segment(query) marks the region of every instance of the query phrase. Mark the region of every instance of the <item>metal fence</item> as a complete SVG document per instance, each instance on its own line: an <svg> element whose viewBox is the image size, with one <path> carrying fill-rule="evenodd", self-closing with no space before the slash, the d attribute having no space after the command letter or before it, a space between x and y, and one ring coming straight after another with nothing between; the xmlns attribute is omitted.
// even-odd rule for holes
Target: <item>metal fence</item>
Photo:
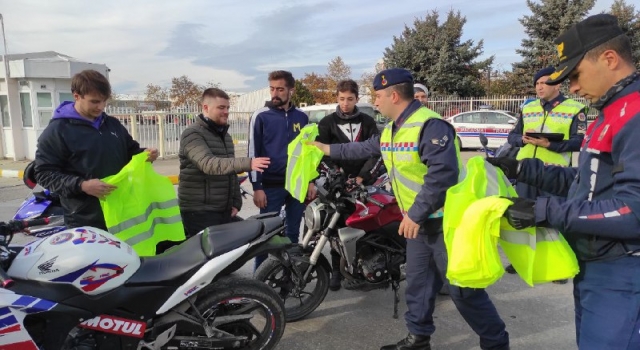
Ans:
<svg viewBox="0 0 640 350"><path fill-rule="evenodd" d="M130 108L120 108L108 107L106 112L120 120L134 138L144 147L151 147L159 149L160 157L166 158L177 156L179 151L179 142L181 133L190 125L201 111L201 106L191 106L155 111L134 111ZM434 96L428 100L428 107L446 118L458 113L485 108L510 111L516 113L520 113L522 103L528 98L535 98L531 96L502 96L472 97L464 98L458 97ZM248 143L249 120L253 112L230 112L229 121L230 126L229 132L234 140L236 153L237 156L246 156ZM588 119L593 121L597 114L597 110L589 110ZM576 96L568 96L586 105L586 100Z"/></svg>
<svg viewBox="0 0 640 350"><path fill-rule="evenodd" d="M466 112L483 108L489 108L499 110L504 110L516 113L520 113L523 102L529 98L537 98L534 96L502 96L470 97L466 98L445 96L434 96L429 98L428 107L446 118L462 112ZM594 120L597 115L597 110L592 109L588 111L588 120ZM586 99L576 96L566 96L584 104L588 105Z"/></svg>
<svg viewBox="0 0 640 350"><path fill-rule="evenodd" d="M201 111L193 109L182 109L178 111L141 111L133 112L116 108L107 108L106 113L118 119L126 128L132 136L136 140L144 147L158 148L160 158L169 158L178 156L180 136L185 129L195 121ZM231 112L229 116L229 132L234 140L236 155L246 157L249 125L249 121L253 112Z"/></svg>

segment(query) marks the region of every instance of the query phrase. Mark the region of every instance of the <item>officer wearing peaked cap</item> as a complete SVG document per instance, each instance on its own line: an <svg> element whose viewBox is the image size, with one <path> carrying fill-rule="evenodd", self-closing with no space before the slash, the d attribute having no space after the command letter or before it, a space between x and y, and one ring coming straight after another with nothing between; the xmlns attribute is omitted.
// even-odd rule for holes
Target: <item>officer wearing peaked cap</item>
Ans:
<svg viewBox="0 0 640 350"><path fill-rule="evenodd" d="M314 144L333 159L360 159L370 157L382 156L392 182L392 186L400 207L404 214L398 233L407 238L406 301L408 309L404 317L409 331L408 336L395 344L383 346L382 350L430 349L430 338L435 330L433 319L436 295L446 278L447 260L442 228L443 206L447 189L457 183L462 167L455 130L437 114L414 99L413 77L406 69L386 69L375 76L373 84L376 94L375 104L382 114L394 120L387 125L380 136L375 136L364 142L327 145L318 142ZM459 311L471 327L480 337L481 349L509 349L509 337L504 324L485 290L462 288L451 286L450 291L451 297Z"/></svg>
<svg viewBox="0 0 640 350"><path fill-rule="evenodd" d="M587 18L568 29L554 41L558 50L559 65L545 84L556 85L568 79L569 91L589 99L591 107L600 111L599 117L587 128L577 167L546 166L540 159L524 159L520 161L499 157L488 160L503 169L508 176L537 187L554 196L540 196L535 201L516 197L513 205L507 209L506 216L516 229L534 226L549 226L561 231L579 259L580 272L574 279L573 290L577 344L580 350L623 349L640 349L640 148L638 144L638 133L640 129L640 76L633 58L631 42L620 26L616 17L608 14L598 14Z"/></svg>

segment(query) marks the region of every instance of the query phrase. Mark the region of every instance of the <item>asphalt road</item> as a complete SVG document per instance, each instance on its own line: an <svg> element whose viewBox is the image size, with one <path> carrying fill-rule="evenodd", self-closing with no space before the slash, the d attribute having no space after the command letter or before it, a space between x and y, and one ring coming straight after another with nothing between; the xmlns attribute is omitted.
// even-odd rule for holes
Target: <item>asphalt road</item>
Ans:
<svg viewBox="0 0 640 350"><path fill-rule="evenodd" d="M404 303L404 282L401 287L400 319L392 319L393 305L393 295L391 290L379 290L366 293L341 290L337 292L330 292L319 308L304 320L287 324L284 336L279 345L279 349L322 350L345 349L377 349L384 344L393 343L405 336L407 331L402 315L406 310ZM503 278L488 289L489 293L505 323L511 339L511 349L544 350L561 350L576 349L575 338L572 287L571 283L564 285L547 284L530 288L516 275L505 274ZM445 296L438 296L434 316L437 329L432 338L432 348L458 350L479 349L478 338L462 318L449 298ZM18 179L0 179L0 220L9 220L20 204L30 192ZM159 172L169 175L172 169L177 169L177 161L163 161L155 165ZM246 200L240 215L249 216L258 212L250 199ZM252 264L247 264L237 273L251 277ZM476 152L462 152L465 160L480 153ZM19 234L13 242L25 242L30 239Z"/></svg>

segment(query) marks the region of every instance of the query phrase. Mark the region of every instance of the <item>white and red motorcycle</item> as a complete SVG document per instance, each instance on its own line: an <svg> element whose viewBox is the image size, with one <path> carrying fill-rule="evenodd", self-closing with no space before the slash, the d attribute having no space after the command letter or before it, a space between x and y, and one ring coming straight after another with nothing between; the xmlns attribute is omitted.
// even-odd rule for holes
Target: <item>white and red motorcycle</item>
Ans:
<svg viewBox="0 0 640 350"><path fill-rule="evenodd" d="M265 254L286 246L283 220L270 213L238 222L209 228L158 256L140 258L130 246L107 232L89 227L68 229L22 246L9 245L14 233L31 226L46 224L41 220L0 222L0 329L0 349L40 350L147 349L273 349L281 338L285 325L284 307L280 297L265 284L248 278L230 277L231 273L258 254Z"/></svg>

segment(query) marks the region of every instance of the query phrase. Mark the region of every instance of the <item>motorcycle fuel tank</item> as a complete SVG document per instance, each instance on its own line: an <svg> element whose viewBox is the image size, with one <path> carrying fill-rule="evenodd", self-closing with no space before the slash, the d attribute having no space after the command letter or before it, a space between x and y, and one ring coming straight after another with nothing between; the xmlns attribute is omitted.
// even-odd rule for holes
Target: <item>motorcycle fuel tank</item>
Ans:
<svg viewBox="0 0 640 350"><path fill-rule="evenodd" d="M65 230L42 239L27 244L15 258L8 271L8 275L17 279L34 280L46 283L60 283L71 284L87 294L92 295L100 294L113 289L121 285L131 277L140 267L140 259L132 247L105 231L90 227L82 227Z"/></svg>
<svg viewBox="0 0 640 350"><path fill-rule="evenodd" d="M346 225L350 227L360 229L368 232L387 225L393 222L401 222L403 217L394 196L385 194L375 194L370 197L384 205L383 209L374 203L357 203L355 212L346 219Z"/></svg>

